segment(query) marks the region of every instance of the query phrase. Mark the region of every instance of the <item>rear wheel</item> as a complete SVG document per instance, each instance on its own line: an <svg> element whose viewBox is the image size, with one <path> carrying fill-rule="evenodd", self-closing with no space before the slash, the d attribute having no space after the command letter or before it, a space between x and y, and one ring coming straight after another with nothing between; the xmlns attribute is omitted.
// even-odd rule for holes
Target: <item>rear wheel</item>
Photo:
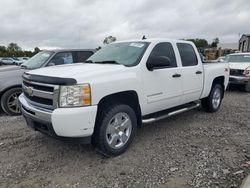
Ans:
<svg viewBox="0 0 250 188"><path fill-rule="evenodd" d="M20 108L18 102L18 98L22 91L22 89L20 88L14 88L10 89L3 94L1 98L1 106L4 112L8 114L9 115L20 115L21 113Z"/></svg>
<svg viewBox="0 0 250 188"><path fill-rule="evenodd" d="M120 154L126 151L126 150L132 141L135 135L137 127L137 120L136 115L134 111L130 106L122 104L116 104L107 109L107 111L102 113L100 116L101 120L98 122L100 122L95 133L95 140L97 145L98 151L106 156L115 156Z"/></svg>
<svg viewBox="0 0 250 188"><path fill-rule="evenodd" d="M202 106L206 111L210 112L214 112L218 111L221 105L222 100L223 96L223 89L221 85L219 84L215 84L212 89L208 97L203 99L202 98L201 104L202 102Z"/></svg>

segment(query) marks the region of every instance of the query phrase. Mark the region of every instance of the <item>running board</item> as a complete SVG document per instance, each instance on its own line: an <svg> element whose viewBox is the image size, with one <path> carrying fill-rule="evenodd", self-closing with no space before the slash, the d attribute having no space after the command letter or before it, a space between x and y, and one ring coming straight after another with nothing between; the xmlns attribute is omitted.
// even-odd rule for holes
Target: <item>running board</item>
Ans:
<svg viewBox="0 0 250 188"><path fill-rule="evenodd" d="M188 107L182 108L178 110L170 112L161 116L150 118L146 119L142 119L142 123L145 124L147 124L155 122L169 117L185 112L199 107L200 105L199 103L195 103L195 104Z"/></svg>

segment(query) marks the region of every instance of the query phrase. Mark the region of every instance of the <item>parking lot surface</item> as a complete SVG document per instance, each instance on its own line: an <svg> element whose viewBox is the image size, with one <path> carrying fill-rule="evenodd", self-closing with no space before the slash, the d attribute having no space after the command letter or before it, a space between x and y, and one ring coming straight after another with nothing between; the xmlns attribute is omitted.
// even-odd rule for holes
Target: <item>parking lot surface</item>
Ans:
<svg viewBox="0 0 250 188"><path fill-rule="evenodd" d="M250 159L250 95L237 89L232 89L227 91L220 111L214 114L206 113L201 109L197 109L150 125L145 125L139 130L136 138L127 152L117 157L111 158L105 158L100 155L89 145L82 145L56 140L29 129L22 117L10 117L0 114L0 185L3 187L239 187L244 177L250 173L250 168L246 164Z"/></svg>

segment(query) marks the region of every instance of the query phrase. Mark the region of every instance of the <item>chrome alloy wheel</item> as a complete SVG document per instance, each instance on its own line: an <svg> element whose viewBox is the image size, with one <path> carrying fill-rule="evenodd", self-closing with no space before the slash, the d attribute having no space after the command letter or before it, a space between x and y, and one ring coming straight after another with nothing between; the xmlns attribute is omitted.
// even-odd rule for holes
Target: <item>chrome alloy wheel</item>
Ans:
<svg viewBox="0 0 250 188"><path fill-rule="evenodd" d="M132 123L130 118L128 114L123 112L121 112L114 115L109 122L109 123L106 130L106 140L108 144L111 148L116 149L123 147L126 144L130 137L132 128Z"/></svg>
<svg viewBox="0 0 250 188"><path fill-rule="evenodd" d="M20 108L18 102L18 98L21 93L21 91L19 92L15 92L11 94L8 98L7 102L7 106L10 111L14 113L20 113Z"/></svg>
<svg viewBox="0 0 250 188"><path fill-rule="evenodd" d="M221 90L218 88L216 88L213 94L212 103L212 104L215 110L216 109L219 107L219 106L221 102Z"/></svg>

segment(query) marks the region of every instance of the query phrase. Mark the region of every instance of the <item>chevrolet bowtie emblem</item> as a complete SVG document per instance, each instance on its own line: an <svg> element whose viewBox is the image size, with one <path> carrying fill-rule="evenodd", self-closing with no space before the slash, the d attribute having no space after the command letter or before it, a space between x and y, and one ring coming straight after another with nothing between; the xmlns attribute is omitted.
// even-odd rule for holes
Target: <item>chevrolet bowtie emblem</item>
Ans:
<svg viewBox="0 0 250 188"><path fill-rule="evenodd" d="M33 96L33 88L31 87L27 87L26 89L26 93L30 96Z"/></svg>

